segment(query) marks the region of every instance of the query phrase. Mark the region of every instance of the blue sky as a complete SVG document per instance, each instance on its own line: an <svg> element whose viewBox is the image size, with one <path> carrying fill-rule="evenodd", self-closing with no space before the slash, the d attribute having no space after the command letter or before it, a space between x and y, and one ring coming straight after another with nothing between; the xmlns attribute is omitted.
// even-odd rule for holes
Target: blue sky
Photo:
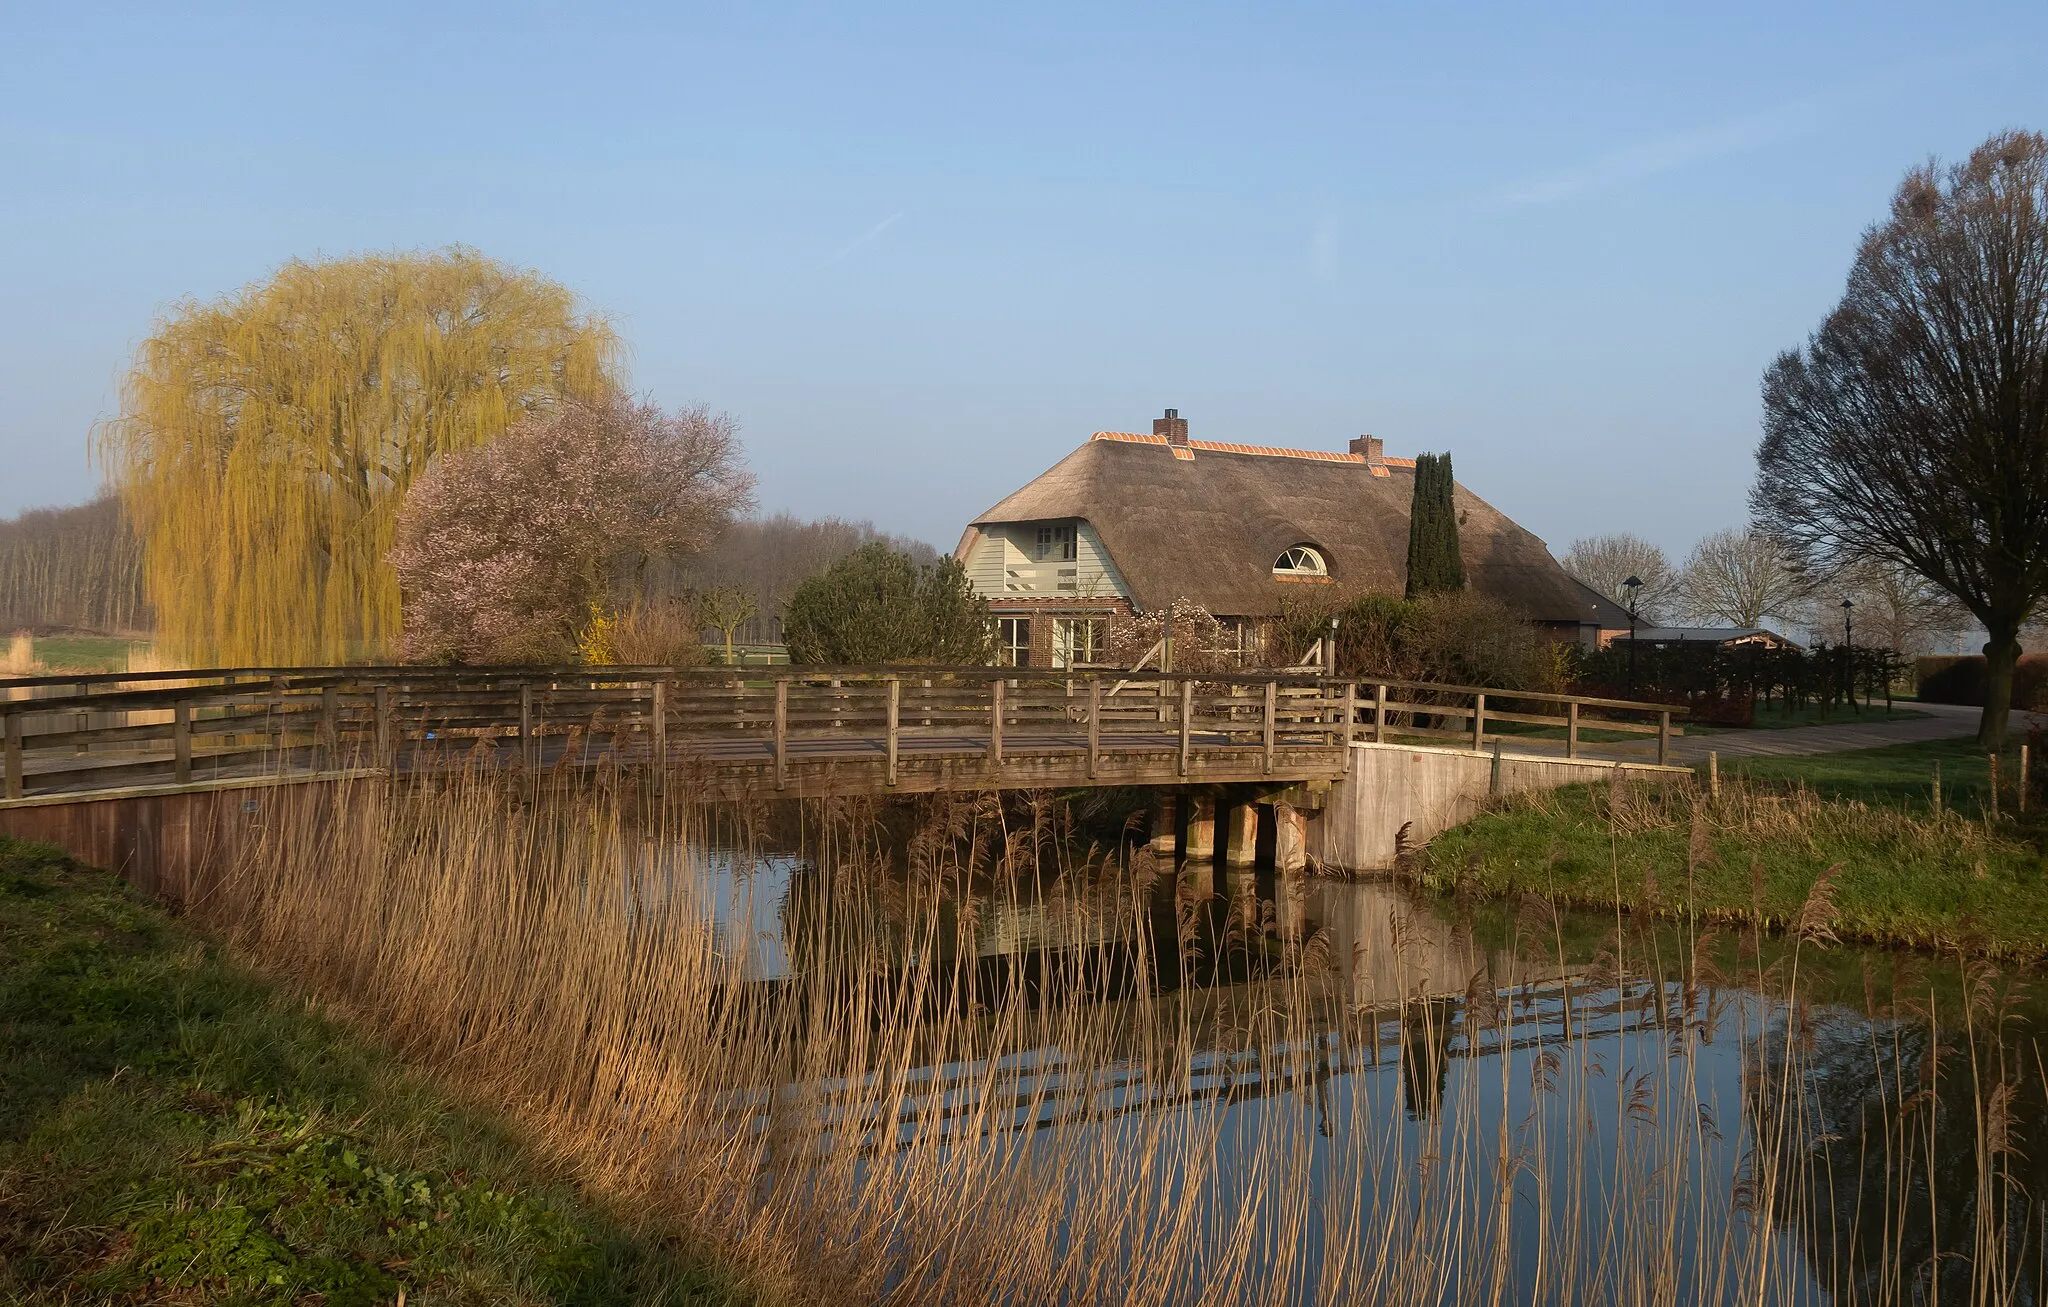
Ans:
<svg viewBox="0 0 2048 1307"><path fill-rule="evenodd" d="M285 258L462 243L561 280L614 320L631 347L633 386L668 404L706 402L739 418L766 509L864 518L950 548L965 521L1102 428L1143 430L1163 406L1179 407L1198 437L1331 448L1371 431L1395 454L1450 449L1462 480L1563 551L1575 535L1634 529L1674 551L1744 516L1763 367L1833 305L1855 243L1907 168L1931 155L1954 158L1999 127L2048 128L2048 5L1344 6L346 6L29 6L5 0L0 33L0 513L91 493L88 433L153 319L183 297L211 298L263 277Z"/></svg>

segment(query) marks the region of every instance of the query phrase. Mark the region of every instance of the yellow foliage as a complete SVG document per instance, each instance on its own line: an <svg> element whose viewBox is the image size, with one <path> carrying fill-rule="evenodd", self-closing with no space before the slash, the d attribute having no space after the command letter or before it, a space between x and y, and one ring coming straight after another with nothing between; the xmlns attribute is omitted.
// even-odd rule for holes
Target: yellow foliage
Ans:
<svg viewBox="0 0 2048 1307"><path fill-rule="evenodd" d="M588 620L577 636L577 650L580 661L592 665L614 665L618 663L618 638L622 622L618 614L605 611L602 607L593 604L590 609Z"/></svg>
<svg viewBox="0 0 2048 1307"><path fill-rule="evenodd" d="M334 662L386 652L400 631L398 583L385 558L404 491L437 455L490 441L516 419L568 394L594 399L615 387L619 345L607 322L581 313L571 292L542 277L455 247L445 252L382 254L316 263L291 261L270 280L210 304L182 303L142 345L125 385L121 416L99 431L99 451L143 540L146 588L157 615L159 644L173 658L200 664L285 665Z"/></svg>

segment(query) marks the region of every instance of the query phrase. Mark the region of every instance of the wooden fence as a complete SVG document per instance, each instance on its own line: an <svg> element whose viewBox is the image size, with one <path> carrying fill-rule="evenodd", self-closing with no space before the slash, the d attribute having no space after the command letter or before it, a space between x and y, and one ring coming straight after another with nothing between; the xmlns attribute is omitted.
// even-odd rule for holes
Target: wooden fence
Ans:
<svg viewBox="0 0 2048 1307"><path fill-rule="evenodd" d="M998 769L1008 751L1074 754L1078 779L1093 780L1104 751L1139 749L1177 757L1180 776L1194 754L1232 750L1269 773L1280 749L1329 748L1338 771L1356 741L1444 740L1483 750L1490 742L1533 743L1536 732L1557 732L1566 756L1578 756L1582 726L1655 738L1661 764L1681 708L1616 700L1386 680L1332 680L1309 674L1174 675L987 668L441 668L433 667L249 668L23 679L0 682L0 722L5 724L5 798L169 781L174 784L288 768L416 765L423 754L488 748L509 764L534 767L574 753L625 762L684 757L772 768L773 785L785 786L792 760L880 754L889 785L906 757L983 752Z"/></svg>

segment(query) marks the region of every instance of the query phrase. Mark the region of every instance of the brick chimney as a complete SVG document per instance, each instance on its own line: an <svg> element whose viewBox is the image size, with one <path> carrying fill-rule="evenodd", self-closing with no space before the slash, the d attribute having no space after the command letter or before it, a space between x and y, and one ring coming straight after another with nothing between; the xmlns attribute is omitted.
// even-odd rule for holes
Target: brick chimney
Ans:
<svg viewBox="0 0 2048 1307"><path fill-rule="evenodd" d="M1376 466L1384 464L1384 440L1370 435L1363 435L1349 441L1349 452L1363 456L1367 465Z"/></svg>
<svg viewBox="0 0 2048 1307"><path fill-rule="evenodd" d="M1153 421L1153 435L1166 437L1169 445L1185 447L1189 444L1189 429L1187 420L1179 416L1177 409L1164 409L1164 416Z"/></svg>

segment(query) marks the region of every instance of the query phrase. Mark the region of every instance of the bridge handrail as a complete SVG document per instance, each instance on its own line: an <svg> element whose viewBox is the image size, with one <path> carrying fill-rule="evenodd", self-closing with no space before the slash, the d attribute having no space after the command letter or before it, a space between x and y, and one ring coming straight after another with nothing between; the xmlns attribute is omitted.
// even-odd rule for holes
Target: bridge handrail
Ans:
<svg viewBox="0 0 2048 1307"><path fill-rule="evenodd" d="M1564 728L1566 757L1577 756L1581 708L1652 715L1656 723L1601 719L1597 729L1656 737L1660 763L1682 706L1392 679L1330 678L1290 671L1172 673L976 667L476 667L362 666L260 672L250 668L104 675L98 692L0 701L5 737L4 799L26 796L30 755L41 786L169 773L178 784L192 778L195 758L216 771L253 760L335 766L352 746L384 763L408 749L516 741L514 758L537 763L546 738L606 733L609 748L668 759L671 741L733 740L754 749L770 741L778 785L787 772L791 741L884 742L893 779L901 741L946 737L956 749L985 737L990 762L1000 765L1009 731L1013 750L1051 741L1071 751L1084 735L1091 779L1105 738L1119 748L1178 753L1183 776L1195 751L1258 749L1269 771L1278 750L1415 737L1456 739L1480 749L1506 725ZM1117 699L1104 693L1109 681L1148 683L1157 693ZM1501 704L1564 705L1563 716L1502 710Z"/></svg>
<svg viewBox="0 0 2048 1307"><path fill-rule="evenodd" d="M64 685L143 683L136 689L0 700L0 715L109 709L148 704L152 700L127 696L157 696L171 701L200 688L224 688L237 694L268 693L280 677L288 688L318 688L361 681L468 681L641 683L653 680L802 681L833 679L872 682L933 678L991 681L1076 681L1113 675L1121 682L1158 684L1192 680L1202 684L1379 685L1392 689L1550 703L1688 716L1685 705L1363 675L1336 677L1295 669L1256 669L1240 672L1074 669L933 665L846 666L782 664L770 666L528 665L365 664L317 667L190 669L166 672L135 672L0 678L0 692ZM211 682L212 686L164 686L164 681Z"/></svg>

